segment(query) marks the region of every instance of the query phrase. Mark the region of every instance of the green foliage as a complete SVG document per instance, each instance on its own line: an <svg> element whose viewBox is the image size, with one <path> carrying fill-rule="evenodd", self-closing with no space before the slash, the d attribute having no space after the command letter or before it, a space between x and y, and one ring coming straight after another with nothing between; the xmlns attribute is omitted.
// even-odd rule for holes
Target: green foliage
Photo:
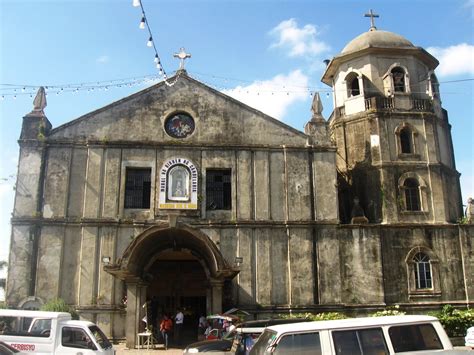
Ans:
<svg viewBox="0 0 474 355"><path fill-rule="evenodd" d="M399 309L399 305L394 305L396 306L390 306L388 307L384 310L375 312L369 315L372 317L391 316L397 316L404 315L407 313Z"/></svg>
<svg viewBox="0 0 474 355"><path fill-rule="evenodd" d="M301 318L308 319L308 321L312 321L333 320L343 319L347 318L347 316L341 313L335 312L326 312L314 314L309 312L307 313L300 313L286 314L280 315L280 318L286 319L297 318Z"/></svg>
<svg viewBox="0 0 474 355"><path fill-rule="evenodd" d="M79 316L75 309L71 306L67 304L66 303L63 299L59 298L50 301L44 304L41 308L42 311L64 312L70 313L72 317L72 319L79 319Z"/></svg>
<svg viewBox="0 0 474 355"><path fill-rule="evenodd" d="M7 307L6 302L0 302L0 309L7 309Z"/></svg>
<svg viewBox="0 0 474 355"><path fill-rule="evenodd" d="M460 310L456 309L451 305L445 305L440 312L433 312L429 314L436 317L440 320L449 337L464 337L468 328L474 326L474 310L470 309L464 310Z"/></svg>

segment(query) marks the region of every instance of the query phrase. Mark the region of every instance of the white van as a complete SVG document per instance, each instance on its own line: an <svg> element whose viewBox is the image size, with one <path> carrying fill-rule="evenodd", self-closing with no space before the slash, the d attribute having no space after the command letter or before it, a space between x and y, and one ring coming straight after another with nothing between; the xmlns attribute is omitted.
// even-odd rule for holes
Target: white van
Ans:
<svg viewBox="0 0 474 355"><path fill-rule="evenodd" d="M93 322L72 320L70 313L58 312L30 311L18 310L0 309L0 341L1 341L25 353L67 355L74 354L91 355L95 354L108 355L114 355L115 352L111 343L99 328Z"/></svg>
<svg viewBox="0 0 474 355"><path fill-rule="evenodd" d="M355 355L362 354L379 355L403 353L417 353L417 354L442 352L446 349L454 349L444 329L435 317L423 316L400 316L372 317L325 321L317 321L273 326L266 328L250 352L251 355L278 354L310 354L314 355L323 354L331 354L338 355L351 354Z"/></svg>

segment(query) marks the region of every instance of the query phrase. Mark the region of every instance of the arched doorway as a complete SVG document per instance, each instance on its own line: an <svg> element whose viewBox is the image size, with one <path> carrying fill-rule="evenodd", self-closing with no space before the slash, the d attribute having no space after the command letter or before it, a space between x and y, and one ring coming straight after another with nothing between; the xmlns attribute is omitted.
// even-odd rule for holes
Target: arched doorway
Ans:
<svg viewBox="0 0 474 355"><path fill-rule="evenodd" d="M105 270L125 282L127 289L127 305L126 332L127 346L131 348L135 346L136 334L144 329L143 317L150 311L150 307L142 307L148 301L153 301L157 318L163 312L174 314L178 308L184 309L189 318L188 324L192 324L196 328L197 323L194 319L201 313L215 313L222 312L223 287L225 280L229 280L236 276L239 270L231 267L223 257L218 248L207 235L198 230L181 223L171 228L167 222L148 229L134 238L121 257L117 259L117 263L106 266ZM186 334L191 334L196 330L191 328Z"/></svg>
<svg viewBox="0 0 474 355"><path fill-rule="evenodd" d="M146 292L146 299L149 301L148 306L148 319L150 323L157 327L161 318L166 314L172 317L179 308L184 313L185 319L183 333L183 342L188 343L197 339L196 326L200 315L205 315L212 310L207 303L208 296L208 292L211 288L209 282L209 278L205 270L198 257L194 255L192 251L188 249L181 249L179 250L166 250L157 254L156 258L152 259L146 269L149 280Z"/></svg>

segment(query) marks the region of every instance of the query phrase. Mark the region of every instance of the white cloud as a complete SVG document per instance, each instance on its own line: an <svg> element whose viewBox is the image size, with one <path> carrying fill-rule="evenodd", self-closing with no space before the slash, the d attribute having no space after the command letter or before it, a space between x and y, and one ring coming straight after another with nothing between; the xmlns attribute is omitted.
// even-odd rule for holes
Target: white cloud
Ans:
<svg viewBox="0 0 474 355"><path fill-rule="evenodd" d="M288 55L292 57L308 55L312 56L320 54L329 50L331 48L325 43L316 37L320 34L315 25L308 24L299 29L295 19L291 18L291 19L283 21L269 32L272 36L277 37L277 41L271 45L271 48L281 47L289 50Z"/></svg>
<svg viewBox="0 0 474 355"><path fill-rule="evenodd" d="M96 60L97 63L104 64L109 62L110 60L109 56L105 55L101 55L103 56L98 57Z"/></svg>
<svg viewBox="0 0 474 355"><path fill-rule="evenodd" d="M474 7L474 0L467 0L465 4L464 3L464 7L470 8L468 7Z"/></svg>
<svg viewBox="0 0 474 355"><path fill-rule="evenodd" d="M224 93L244 103L273 117L282 120L290 105L298 101L304 101L309 97L308 93L305 89L308 85L309 78L299 70L295 70L286 75L280 74L269 80L263 81L257 81L247 86L239 86L233 89L222 90Z"/></svg>
<svg viewBox="0 0 474 355"><path fill-rule="evenodd" d="M439 76L445 76L465 74L474 75L474 46L466 43L460 44L444 48L436 47L430 47L426 49L429 52L439 60L440 64L436 71Z"/></svg>

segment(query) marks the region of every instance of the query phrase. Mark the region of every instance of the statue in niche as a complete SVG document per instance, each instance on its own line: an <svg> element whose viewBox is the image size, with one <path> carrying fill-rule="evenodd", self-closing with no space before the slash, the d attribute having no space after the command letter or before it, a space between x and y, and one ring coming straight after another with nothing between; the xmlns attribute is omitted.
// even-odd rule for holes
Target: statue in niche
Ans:
<svg viewBox="0 0 474 355"><path fill-rule="evenodd" d="M365 218L365 214L363 208L360 206L358 197L354 197L354 204L351 213L352 220L351 218L351 224L364 224L368 223L368 220L366 216Z"/></svg>
<svg viewBox="0 0 474 355"><path fill-rule="evenodd" d="M189 192L188 188L189 184L189 173L187 169L183 166L176 166L169 172L168 181L168 199L171 200L181 201L185 201L189 199Z"/></svg>

